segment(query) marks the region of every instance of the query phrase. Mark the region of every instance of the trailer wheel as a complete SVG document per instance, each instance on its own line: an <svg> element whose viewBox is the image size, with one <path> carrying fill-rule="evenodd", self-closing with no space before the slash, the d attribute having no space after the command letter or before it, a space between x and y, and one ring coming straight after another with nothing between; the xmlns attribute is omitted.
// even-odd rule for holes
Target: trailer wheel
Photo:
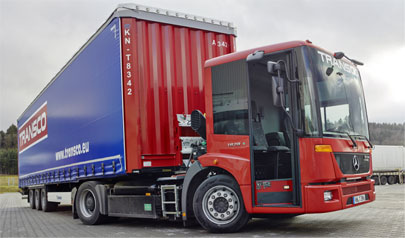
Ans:
<svg viewBox="0 0 405 238"><path fill-rule="evenodd" d="M381 176L380 179L380 183L381 185L385 185L387 182L387 177L385 176Z"/></svg>
<svg viewBox="0 0 405 238"><path fill-rule="evenodd" d="M200 185L196 191L193 201L193 211L198 221L202 227L211 232L235 232L242 228L248 221L250 217L249 216L245 209L243 199L240 191L239 186L235 180L229 176L225 175L219 175L208 178Z"/></svg>
<svg viewBox="0 0 405 238"><path fill-rule="evenodd" d="M45 212L50 212L56 210L58 203L54 202L49 202L48 199L47 192L46 188L42 188L44 189L41 189L41 202L42 210Z"/></svg>
<svg viewBox="0 0 405 238"><path fill-rule="evenodd" d="M379 185L380 184L378 176L372 176L371 179L373 179L375 181L375 185Z"/></svg>
<svg viewBox="0 0 405 238"><path fill-rule="evenodd" d="M33 189L29 189L29 193L28 198L30 206L31 209L35 209L35 191Z"/></svg>
<svg viewBox="0 0 405 238"><path fill-rule="evenodd" d="M35 208L38 210L42 210L41 203L41 189L35 189L35 193L34 197L35 203Z"/></svg>
<svg viewBox="0 0 405 238"><path fill-rule="evenodd" d="M390 185L395 184L397 179L395 178L397 177L392 175L388 177L388 184Z"/></svg>
<svg viewBox="0 0 405 238"><path fill-rule="evenodd" d="M81 221L85 224L90 225L94 225L102 223L106 218L107 216L100 214L100 208L99 199L95 189L95 186L100 183L94 181L90 181L82 184L79 188L76 197L76 202L75 200L76 205L77 213Z"/></svg>

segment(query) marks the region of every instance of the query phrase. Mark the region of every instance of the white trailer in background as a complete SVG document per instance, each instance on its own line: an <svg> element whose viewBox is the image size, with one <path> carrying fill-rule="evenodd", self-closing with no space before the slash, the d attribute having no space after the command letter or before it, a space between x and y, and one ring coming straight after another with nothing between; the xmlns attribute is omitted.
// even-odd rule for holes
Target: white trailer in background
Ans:
<svg viewBox="0 0 405 238"><path fill-rule="evenodd" d="M375 145L372 155L372 164L373 174L372 179L374 179L376 185L394 184L398 183L403 184L405 179L405 148L402 146L378 145Z"/></svg>

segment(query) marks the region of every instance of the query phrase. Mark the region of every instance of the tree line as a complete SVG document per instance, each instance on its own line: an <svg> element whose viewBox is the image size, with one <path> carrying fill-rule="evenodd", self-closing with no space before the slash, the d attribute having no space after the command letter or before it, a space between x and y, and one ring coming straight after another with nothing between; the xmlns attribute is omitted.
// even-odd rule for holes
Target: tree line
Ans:
<svg viewBox="0 0 405 238"><path fill-rule="evenodd" d="M18 164L17 159L18 155L17 128L13 123L7 130L6 132L0 130L0 174L18 174ZM375 145L400 145L405 146L405 123L378 123L371 122L369 125L370 137L370 141Z"/></svg>
<svg viewBox="0 0 405 238"><path fill-rule="evenodd" d="M18 147L17 136L17 128L13 123L7 130L6 132L5 132L1 130L0 133L0 174L17 174L18 170L18 164L17 160L18 154L17 145Z"/></svg>
<svg viewBox="0 0 405 238"><path fill-rule="evenodd" d="M400 145L405 146L405 123L375 123L371 122L370 124L369 122L370 140L371 142L376 145Z"/></svg>

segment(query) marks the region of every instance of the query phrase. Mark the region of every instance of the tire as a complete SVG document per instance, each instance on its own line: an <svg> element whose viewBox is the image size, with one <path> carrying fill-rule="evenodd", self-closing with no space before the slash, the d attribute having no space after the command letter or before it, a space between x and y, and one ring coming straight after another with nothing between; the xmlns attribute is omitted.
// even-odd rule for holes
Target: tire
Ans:
<svg viewBox="0 0 405 238"><path fill-rule="evenodd" d="M380 179L380 184L383 185L387 184L387 177L385 176L381 176Z"/></svg>
<svg viewBox="0 0 405 238"><path fill-rule="evenodd" d="M250 218L249 214L246 211L244 205L243 198L240 191L238 183L232 178L226 175L216 175L205 180L197 189L193 199L193 210L197 220L203 228L213 233L222 232L236 232L246 225Z"/></svg>
<svg viewBox="0 0 405 238"><path fill-rule="evenodd" d="M388 177L388 183L389 185L396 184L397 183L397 179L396 176L391 175L391 176Z"/></svg>
<svg viewBox="0 0 405 238"><path fill-rule="evenodd" d="M49 202L48 199L47 192L46 188L42 188L44 189L41 189L41 203L42 211L46 212L50 212L56 210L58 203L54 202Z"/></svg>
<svg viewBox="0 0 405 238"><path fill-rule="evenodd" d="M95 189L95 186L100 183L94 181L90 181L82 184L79 188L77 192L76 197L75 206L79 217L82 222L87 225L94 225L103 223L106 220L107 216L100 214L100 208L99 199Z"/></svg>
<svg viewBox="0 0 405 238"><path fill-rule="evenodd" d="M32 188L31 190L30 188L28 198L30 206L31 209L35 209L35 192Z"/></svg>
<svg viewBox="0 0 405 238"><path fill-rule="evenodd" d="M34 195L35 199L34 197L35 202L35 206L36 210L42 210L41 203L41 189L35 189L35 197Z"/></svg>
<svg viewBox="0 0 405 238"><path fill-rule="evenodd" d="M380 182L378 176L374 176L370 179L373 179L375 181L375 185L380 185Z"/></svg>

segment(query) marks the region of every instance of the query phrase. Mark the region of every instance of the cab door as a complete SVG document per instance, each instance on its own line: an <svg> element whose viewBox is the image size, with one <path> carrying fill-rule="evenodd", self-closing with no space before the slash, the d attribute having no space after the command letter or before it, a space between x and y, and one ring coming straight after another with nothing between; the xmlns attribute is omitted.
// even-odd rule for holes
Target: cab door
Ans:
<svg viewBox="0 0 405 238"><path fill-rule="evenodd" d="M299 204L298 193L298 188L297 164L296 138L291 126L292 122L288 115L293 116L291 103L295 100L290 92L296 89L288 83L287 78L293 80L291 71L293 63L291 50L265 55L260 60L248 61L249 87L249 117L252 171L252 192L255 206L294 206ZM280 74L275 75L268 72L267 65L268 60L280 64L281 66ZM282 89L284 93L278 94L277 91ZM281 99L283 107L279 104Z"/></svg>

